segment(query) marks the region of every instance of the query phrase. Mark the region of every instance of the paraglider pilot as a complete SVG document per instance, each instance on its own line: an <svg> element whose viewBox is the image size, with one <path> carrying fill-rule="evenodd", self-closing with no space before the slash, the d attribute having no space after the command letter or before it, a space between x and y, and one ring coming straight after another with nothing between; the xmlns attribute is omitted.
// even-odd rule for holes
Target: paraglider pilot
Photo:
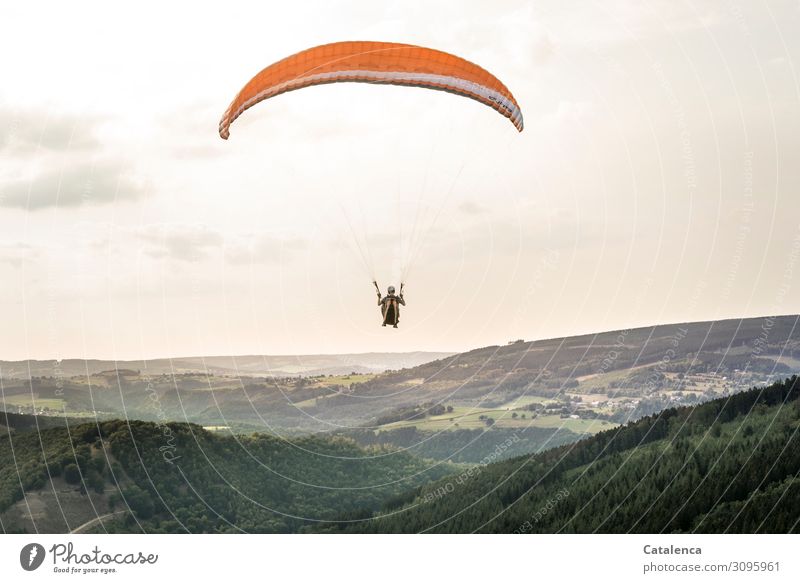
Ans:
<svg viewBox="0 0 800 583"><path fill-rule="evenodd" d="M377 291L378 305L380 306L383 319L382 326L392 325L394 328L398 328L399 316L399 305L406 305L403 295L403 285L402 283L399 295L395 295L395 289L393 285L388 287L386 296L382 296L380 289L375 281L374 283Z"/></svg>

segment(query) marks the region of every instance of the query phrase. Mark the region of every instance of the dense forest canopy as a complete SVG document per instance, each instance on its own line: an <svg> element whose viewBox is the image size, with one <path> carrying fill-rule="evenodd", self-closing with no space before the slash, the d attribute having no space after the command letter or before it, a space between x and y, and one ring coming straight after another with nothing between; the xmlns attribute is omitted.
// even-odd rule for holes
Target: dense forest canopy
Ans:
<svg viewBox="0 0 800 583"><path fill-rule="evenodd" d="M187 423L156 424L149 422L119 420L91 423L72 420L58 427L15 430L0 437L0 514L16 503L24 504L29 494L75 487L94 507L126 515L105 527L114 532L293 532L344 512L367 515L398 494L455 471L452 464L426 461L397 450L382 447L362 448L347 438L303 438L290 441L269 435L219 436ZM65 519L59 524L62 531L80 526ZM4 529L17 529L5 519ZM19 418L8 421L22 427Z"/></svg>
<svg viewBox="0 0 800 583"><path fill-rule="evenodd" d="M630 424L598 434L581 442L481 467L479 472L466 472L426 485L406 499L402 508L391 505L369 522L342 526L345 530L361 532L509 532L567 533L758 532L788 533L800 531L800 379L795 378L693 407L672 408Z"/></svg>

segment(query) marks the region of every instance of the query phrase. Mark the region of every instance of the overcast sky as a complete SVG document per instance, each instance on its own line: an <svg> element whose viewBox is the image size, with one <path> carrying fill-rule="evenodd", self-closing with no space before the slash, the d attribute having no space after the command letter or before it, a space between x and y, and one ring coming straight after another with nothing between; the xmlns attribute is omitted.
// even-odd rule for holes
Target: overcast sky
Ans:
<svg viewBox="0 0 800 583"><path fill-rule="evenodd" d="M19 2L4 6L0 53L0 293L3 318L0 359L89 357L127 359L183 355L469 349L519 338L533 339L659 323L800 312L800 34L799 2L580 1L400 1L183 4L166 3ZM492 71L513 91L526 117L523 134L488 107L453 95L417 89L346 84L309 88L262 103L237 120L227 143L216 134L219 118L239 88L264 66L306 47L341 40L385 40L417 44L455 53ZM406 258L413 254L400 330L383 329L363 253L382 286L397 284Z"/></svg>

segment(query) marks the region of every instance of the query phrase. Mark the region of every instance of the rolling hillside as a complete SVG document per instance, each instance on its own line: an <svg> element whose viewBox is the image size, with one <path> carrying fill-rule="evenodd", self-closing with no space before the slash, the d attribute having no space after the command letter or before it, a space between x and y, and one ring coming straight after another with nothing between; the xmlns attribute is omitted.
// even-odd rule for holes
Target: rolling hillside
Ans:
<svg viewBox="0 0 800 583"><path fill-rule="evenodd" d="M693 407L674 408L578 442L542 453L477 467L409 492L404 500L396 500L368 522L341 526L343 530L362 532L416 532L593 533L763 532L780 533L800 532L800 378L794 378Z"/></svg>
<svg viewBox="0 0 800 583"><path fill-rule="evenodd" d="M184 374L189 373L214 375L253 376L283 376L345 374L350 372L377 373L392 369L411 367L448 356L453 353L435 352L409 352L401 353L324 354L318 355L260 355L183 357L117 361L113 360L87 359L0 361L0 378L23 379L62 375L66 377L94 375L106 371L135 371L154 376L165 374Z"/></svg>
<svg viewBox="0 0 800 583"><path fill-rule="evenodd" d="M386 446L359 447L349 438L308 436L288 441L266 435L222 436L190 424L111 421L96 423L62 419L60 426L43 427L22 416L3 416L5 430L0 436L0 523L4 532L270 532L566 532L799 532L800 516L800 378L794 378L690 407L671 408L567 445L507 460L514 434L485 452L479 464L434 463Z"/></svg>
<svg viewBox="0 0 800 583"><path fill-rule="evenodd" d="M408 489L452 472L459 466L429 462L386 448L361 449L348 439L308 437L291 441L257 434L235 438L216 435L191 424L109 421L97 424L70 420L57 427L41 428L15 420L18 429L0 435L0 525L4 532L68 532L89 523L88 530L103 532L294 532L344 511L368 513Z"/></svg>
<svg viewBox="0 0 800 583"><path fill-rule="evenodd" d="M226 434L260 432L295 436L318 434L349 436L362 445L387 445L407 449L423 457L474 463L512 436L517 437L503 457L535 452L586 437L670 407L702 403L800 372L800 329L797 315L668 325L487 347L422 363L413 360L434 358L431 353L408 355L407 366L380 373L304 374L283 377L252 375L265 357L228 357L166 361L173 369L159 369L152 360L145 369L133 362L119 368L72 376L43 367L41 376L3 379L3 409L18 413L110 419L124 417L160 422L178 421L195 423ZM359 355L362 363L398 364L402 355ZM312 357L279 357L319 367L322 363ZM203 364L218 373L196 371ZM288 368L288 361L275 361L272 365Z"/></svg>

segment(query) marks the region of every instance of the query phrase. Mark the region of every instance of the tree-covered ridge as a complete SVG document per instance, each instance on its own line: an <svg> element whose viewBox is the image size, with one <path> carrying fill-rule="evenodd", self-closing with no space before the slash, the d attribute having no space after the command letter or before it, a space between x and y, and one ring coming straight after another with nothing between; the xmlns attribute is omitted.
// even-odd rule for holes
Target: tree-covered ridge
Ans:
<svg viewBox="0 0 800 583"><path fill-rule="evenodd" d="M319 520L331 519L341 513L359 512L369 514L397 494L454 471L454 465L428 462L389 448L361 448L349 439L309 437L290 441L262 434L247 436L221 436L186 423L157 424L148 422L115 420L99 423L83 423L37 431L15 432L0 437L0 513L36 491L58 491L65 484L79 490L98 507L124 515L103 527L113 532L295 532ZM4 530L19 530L6 522Z"/></svg>
<svg viewBox="0 0 800 583"><path fill-rule="evenodd" d="M287 441L267 435L221 436L191 424L112 421L92 423L71 420L60 427L37 428L22 419L7 419L4 425L16 428L0 437L0 523L4 531L20 531L23 527L8 518L15 507L39 500L50 490L60 506L46 511L64 515L64 532L89 519L71 523L68 507L78 499L90 501L96 514L122 512L96 528L113 532L255 532L350 531L365 532L798 532L800 516L800 454L800 379L795 378L693 407L670 409L584 440L536 454L500 461L506 450L487 453L484 464L469 466L433 465L401 452L378 446L364 450L349 439L311 437Z"/></svg>
<svg viewBox="0 0 800 583"><path fill-rule="evenodd" d="M371 521L347 527L351 531L386 532L536 532L540 533L641 532L800 532L800 379L794 378L693 407L673 408L571 445L486 466L429 484L402 502L406 506L391 505L392 513L379 514Z"/></svg>

